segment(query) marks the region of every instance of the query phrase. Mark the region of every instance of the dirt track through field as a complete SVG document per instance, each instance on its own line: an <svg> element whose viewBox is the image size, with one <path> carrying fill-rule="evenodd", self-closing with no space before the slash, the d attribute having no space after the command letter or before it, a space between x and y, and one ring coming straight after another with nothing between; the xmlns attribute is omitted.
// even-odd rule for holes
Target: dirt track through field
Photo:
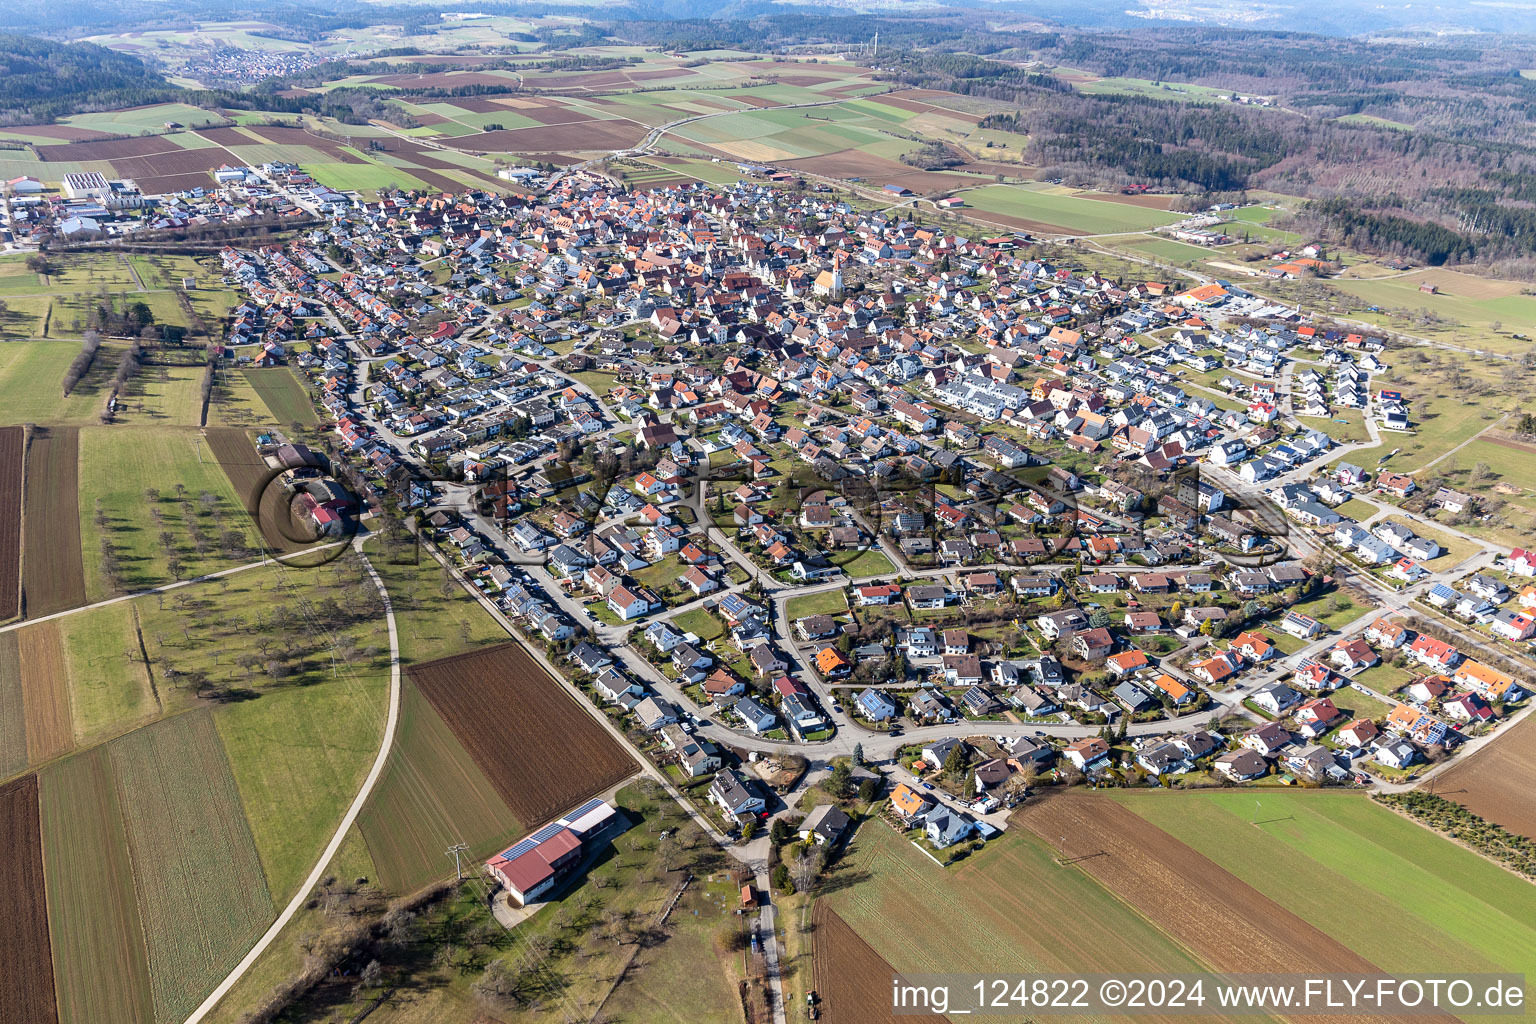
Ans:
<svg viewBox="0 0 1536 1024"><path fill-rule="evenodd" d="M813 929L812 980L822 1008L822 1019L829 1024L892 1024L914 1020L939 1021L949 1018L936 1014L894 1014L891 1004L891 979L895 972L891 965L823 900L814 904L812 915Z"/></svg>
<svg viewBox="0 0 1536 1024"><path fill-rule="evenodd" d="M29 762L38 764L67 752L73 745L73 726L62 640L56 622L48 622L16 631L26 726L26 748Z"/></svg>
<svg viewBox="0 0 1536 1024"><path fill-rule="evenodd" d="M1536 717L1528 717L1495 742L1486 744L1472 755L1457 761L1434 779L1434 793L1461 805L1473 813L1514 832L1536 840L1536 740Z"/></svg>
<svg viewBox="0 0 1536 1024"><path fill-rule="evenodd" d="M1027 828L1061 852L1064 861L1085 872L1218 972L1382 973L1379 968L1207 858L1107 797L1070 791L1030 801L1012 816L1011 824ZM1379 1018L1378 1022L1441 1020L1435 1017ZM1306 1021L1349 1021L1357 1018L1306 1017Z"/></svg>
<svg viewBox="0 0 1536 1024"><path fill-rule="evenodd" d="M25 507L23 525L23 606L27 615L34 618L81 606L86 603L78 502L78 427L38 427L31 436L26 455Z"/></svg>
<svg viewBox="0 0 1536 1024"><path fill-rule="evenodd" d="M637 763L520 645L510 643L415 666L409 670L410 677L450 727L519 822L530 828L544 823L636 773Z"/></svg>
<svg viewBox="0 0 1536 1024"><path fill-rule="evenodd" d="M31 774L0 788L0 1021L22 1024L55 1024L57 1019L51 950L46 909L37 777Z"/></svg>
<svg viewBox="0 0 1536 1024"><path fill-rule="evenodd" d="M0 621L14 618L20 610L20 573L23 478L24 428L17 426L0 428Z"/></svg>

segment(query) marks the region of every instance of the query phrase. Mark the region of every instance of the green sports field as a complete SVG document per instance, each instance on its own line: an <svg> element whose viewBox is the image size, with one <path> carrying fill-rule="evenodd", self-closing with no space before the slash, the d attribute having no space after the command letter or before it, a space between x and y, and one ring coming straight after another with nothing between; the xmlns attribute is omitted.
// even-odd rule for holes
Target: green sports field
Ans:
<svg viewBox="0 0 1536 1024"><path fill-rule="evenodd" d="M1189 845L1386 970L1400 973L1431 971L1515 971L1536 974L1536 887L1464 848L1376 804L1360 793L1267 791L1178 793L1114 791L1114 796L1135 813Z"/></svg>

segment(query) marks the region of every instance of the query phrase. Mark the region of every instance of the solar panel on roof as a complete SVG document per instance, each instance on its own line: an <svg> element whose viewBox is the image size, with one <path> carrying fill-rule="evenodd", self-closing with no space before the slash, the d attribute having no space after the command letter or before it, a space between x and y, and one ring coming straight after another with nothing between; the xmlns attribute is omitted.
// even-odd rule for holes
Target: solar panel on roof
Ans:
<svg viewBox="0 0 1536 1024"><path fill-rule="evenodd" d="M590 812L603 805L606 802L601 798L593 798L574 810L568 814L561 820L567 823L578 819Z"/></svg>

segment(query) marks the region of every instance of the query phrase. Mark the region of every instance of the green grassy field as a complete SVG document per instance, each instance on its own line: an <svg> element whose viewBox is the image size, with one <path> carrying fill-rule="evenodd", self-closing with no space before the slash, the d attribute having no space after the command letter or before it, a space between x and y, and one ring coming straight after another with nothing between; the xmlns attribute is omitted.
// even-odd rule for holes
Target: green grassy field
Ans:
<svg viewBox="0 0 1536 1024"><path fill-rule="evenodd" d="M859 552L850 561L837 563L850 579L861 579L866 577L890 575L896 571L890 559L879 550L872 549Z"/></svg>
<svg viewBox="0 0 1536 1024"><path fill-rule="evenodd" d="M1171 973L1202 970L1201 964L1079 868L1062 866L1048 845L1016 828L949 869L940 868L902 836L875 820L861 827L847 856L832 873L832 892L822 897L899 972L953 971L958 963L987 964L989 970L1024 973L1105 970Z"/></svg>
<svg viewBox="0 0 1536 1024"><path fill-rule="evenodd" d="M1115 245L1178 264L1199 263L1221 257L1221 249L1210 249L1185 243L1172 239L1143 235L1137 235L1121 240L1114 240Z"/></svg>
<svg viewBox="0 0 1536 1024"><path fill-rule="evenodd" d="M120 395L116 423L129 425L152 424L183 426L199 426L201 417L201 383L204 371L200 366L148 365L142 367Z"/></svg>
<svg viewBox="0 0 1536 1024"><path fill-rule="evenodd" d="M112 761L107 747L98 747L50 766L40 774L40 813L43 829L50 932L60 1024L92 1024L107 1020L131 1024L153 1024L155 1019L147 956L137 902L135 880Z"/></svg>
<svg viewBox="0 0 1536 1024"><path fill-rule="evenodd" d="M156 1021L166 1024L182 1020L227 972L273 918L273 905L224 750L209 713L188 713L155 724L114 742L110 748L129 843L148 958Z"/></svg>
<svg viewBox="0 0 1536 1024"><path fill-rule="evenodd" d="M478 603L468 600L456 582L445 583L446 573L425 549L414 562L396 563L380 552L378 541L370 541L368 549L372 563L385 582L396 612L402 664L411 665L454 655L484 644L505 642L508 634Z"/></svg>
<svg viewBox="0 0 1536 1024"><path fill-rule="evenodd" d="M786 614L792 620L818 614L838 614L848 609L848 602L844 591L839 589L789 599L786 605Z"/></svg>
<svg viewBox="0 0 1536 1024"><path fill-rule="evenodd" d="M428 185L401 169L378 163L319 163L304 168L317 182L341 190L356 190L362 192L371 192L390 187L405 189L427 189Z"/></svg>
<svg viewBox="0 0 1536 1024"><path fill-rule="evenodd" d="M1110 201L1077 197L1072 195L1010 185L991 185L965 192L963 196L968 205L978 210L1057 226L1069 232L1085 234L1107 234L1139 231L1180 220L1179 214Z"/></svg>
<svg viewBox="0 0 1536 1024"><path fill-rule="evenodd" d="M1414 125L1365 114L1349 114L1335 119L1341 123L1354 124L1361 124L1403 131L1414 131Z"/></svg>
<svg viewBox="0 0 1536 1024"><path fill-rule="evenodd" d="M82 745L135 728L159 714L162 710L139 652L134 626L134 611L131 601L84 611L59 620L67 672L76 743Z"/></svg>
<svg viewBox="0 0 1536 1024"><path fill-rule="evenodd" d="M384 772L358 819L381 884L392 893L408 893L452 874L453 866L443 852L459 842L468 845L470 859L484 859L511 844L524 830L442 719L413 684L405 684L399 730Z"/></svg>
<svg viewBox="0 0 1536 1024"><path fill-rule="evenodd" d="M171 549L182 564L183 579L235 564L257 549L259 538L221 466L194 430L96 426L80 430L80 516L88 597L93 601L109 596L113 589L103 570L103 555L97 537L106 537L116 551L122 589L132 590L171 582L170 558L159 534L170 533ZM200 551L186 523L189 511L207 539ZM238 546L224 549L220 538L228 530L239 540ZM105 530L97 526L98 503L108 522ZM160 494L152 503L145 493L152 489ZM174 488L183 486L186 505ZM202 497L205 493L214 496L211 504ZM162 517L158 526L153 518L155 511Z"/></svg>
<svg viewBox="0 0 1536 1024"><path fill-rule="evenodd" d="M1366 610L1344 593L1335 591L1328 592L1291 606L1291 610L1313 617L1330 629L1338 629L1362 615Z"/></svg>
<svg viewBox="0 0 1536 1024"><path fill-rule="evenodd" d="M370 660L362 658L333 678L302 685L280 687L254 700L240 701L221 708L215 719L270 889L278 900L288 900L334 832L346 806L352 801L380 745L387 703L387 656Z"/></svg>
<svg viewBox="0 0 1536 1024"><path fill-rule="evenodd" d="M268 408L275 422L285 425L297 422L306 427L316 426L319 422L312 403L293 371L285 366L260 369L247 369L242 372Z"/></svg>
<svg viewBox="0 0 1536 1024"><path fill-rule="evenodd" d="M1402 276L1371 280L1339 279L1329 285L1361 301L1381 308L1384 313L1357 312L1359 317L1413 333L1503 353L1527 351L1529 345L1510 338L1510 331L1521 332L1521 326L1536 323L1536 296L1522 294L1519 283L1487 280L1447 270L1429 269ZM1401 316L1393 318L1387 313L1426 310L1441 320L1439 324L1423 325ZM1426 294L1418 289L1424 281L1437 285L1437 294ZM1494 331L1494 324L1501 324L1501 332Z"/></svg>
<svg viewBox="0 0 1536 1024"><path fill-rule="evenodd" d="M0 424L34 423L56 425L80 425L97 422L117 360L112 346L103 345L90 370L67 398L62 396L61 383L67 368L80 351L79 341L13 341L0 344Z"/></svg>
<svg viewBox="0 0 1536 1024"><path fill-rule="evenodd" d="M61 119L61 123L76 127L117 134L133 135L164 132L166 122L175 122L188 127L198 127L228 123L222 115L186 104L168 103L144 107L123 109L98 113L79 114Z"/></svg>
<svg viewBox="0 0 1536 1024"><path fill-rule="evenodd" d="M1536 888L1487 860L1354 793L1267 791L1256 812L1252 793L1222 792L1172 794L1115 791L1113 796L1142 817L1189 845L1389 972L1442 971L1536 971ZM1303 878L1309 892L1327 894L1327 898L1295 899L1297 882Z"/></svg>

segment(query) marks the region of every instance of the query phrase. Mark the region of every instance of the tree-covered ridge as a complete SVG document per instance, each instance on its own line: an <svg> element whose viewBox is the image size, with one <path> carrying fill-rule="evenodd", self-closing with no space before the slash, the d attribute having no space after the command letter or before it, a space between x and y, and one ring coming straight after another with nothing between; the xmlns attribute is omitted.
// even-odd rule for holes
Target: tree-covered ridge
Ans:
<svg viewBox="0 0 1536 1024"><path fill-rule="evenodd" d="M137 58L89 43L66 44L25 36L0 33L0 115L7 123L50 118L84 110L107 109L162 101L174 88Z"/></svg>

